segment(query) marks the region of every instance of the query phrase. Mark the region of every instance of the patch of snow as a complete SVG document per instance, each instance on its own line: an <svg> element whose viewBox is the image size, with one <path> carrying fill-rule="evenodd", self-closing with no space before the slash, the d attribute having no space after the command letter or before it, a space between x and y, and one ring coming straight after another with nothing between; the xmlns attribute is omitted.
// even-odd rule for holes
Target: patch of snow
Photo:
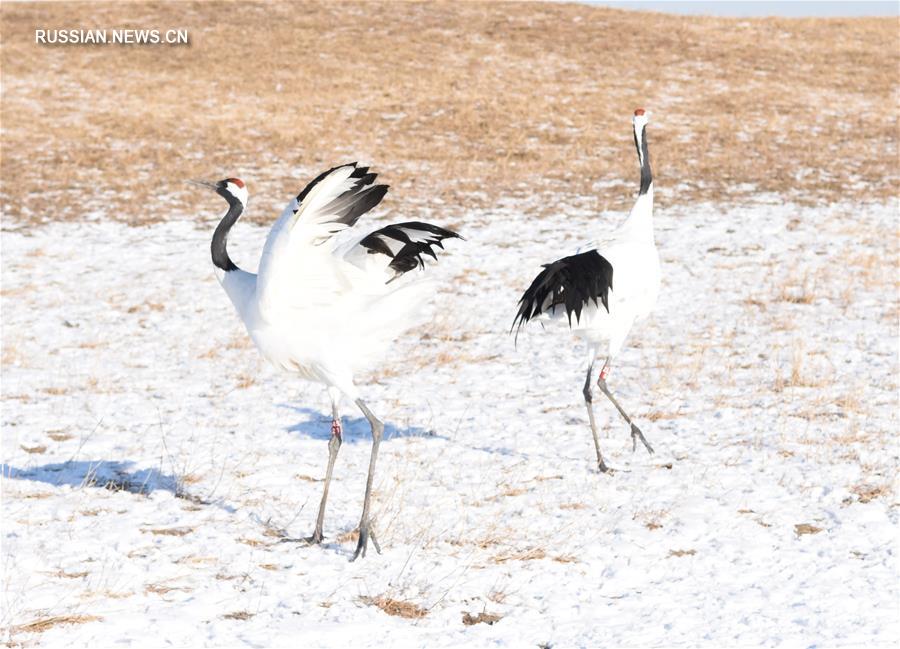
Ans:
<svg viewBox="0 0 900 649"><path fill-rule="evenodd" d="M612 475L598 475L582 397L583 353L566 331L524 330L516 348L508 333L519 296L541 266L613 227L623 216L577 207L540 219L518 200L466 215L440 209L431 219L460 223L466 242L451 242L435 270L443 277L428 327L401 337L382 371L360 379L366 399L388 426L376 473L374 511L383 552L349 564L355 541L337 539L355 528L359 518L370 446L368 425L350 403L344 404L345 441L336 464L321 548L281 542L280 533L301 537L312 532L326 461L330 414L323 388L279 373L262 362L216 281L207 255L211 228L200 230L188 219L135 228L103 221L56 223L2 234L2 624L16 641L54 646L127 644L309 646L630 646L845 645L892 646L898 640L897 469L896 204L798 207L773 197L763 205L702 205L656 212L664 287L655 315L635 328L608 381L658 452L633 454L627 427L600 394L594 405ZM229 239L233 258L253 271L267 230L242 224ZM98 620L31 633L20 625L58 615L97 615ZM371 602L379 597L414 603L427 614L411 619L388 615ZM486 611L503 617L495 624L464 625L461 616Z"/></svg>

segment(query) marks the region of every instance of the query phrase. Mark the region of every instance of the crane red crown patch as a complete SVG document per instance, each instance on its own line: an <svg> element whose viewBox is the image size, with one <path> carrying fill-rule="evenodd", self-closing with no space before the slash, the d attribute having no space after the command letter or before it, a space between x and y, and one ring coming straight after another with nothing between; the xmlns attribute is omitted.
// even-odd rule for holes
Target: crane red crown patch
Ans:
<svg viewBox="0 0 900 649"><path fill-rule="evenodd" d="M240 188L244 188L244 184L242 180L237 178L228 178L227 181L236 185Z"/></svg>
<svg viewBox="0 0 900 649"><path fill-rule="evenodd" d="M639 108L634 111L634 115L637 116L642 116L645 114L645 110L643 108Z"/></svg>

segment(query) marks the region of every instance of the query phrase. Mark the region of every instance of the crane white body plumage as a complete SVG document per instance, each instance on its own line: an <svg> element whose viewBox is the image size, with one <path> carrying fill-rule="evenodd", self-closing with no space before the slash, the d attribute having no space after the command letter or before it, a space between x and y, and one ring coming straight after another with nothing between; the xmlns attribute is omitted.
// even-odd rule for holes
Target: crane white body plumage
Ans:
<svg viewBox="0 0 900 649"><path fill-rule="evenodd" d="M654 239L653 222L653 188L646 135L647 115L643 109L637 109L633 121L634 138L641 174L641 182L638 197L627 218L615 231L580 248L575 254L545 265L521 298L513 327L520 328L529 320L566 321L573 333L586 342L588 366L583 394L586 401L600 470L607 470L601 454L591 405L592 399L590 384L593 365L604 345L606 358L597 384L632 427L633 440L640 439L651 453L653 449L608 390L605 382L611 360L619 354L633 325L651 314L657 300L661 281L659 258Z"/></svg>
<svg viewBox="0 0 900 649"><path fill-rule="evenodd" d="M315 179L289 203L271 229L261 255L258 275L239 269L226 254L227 233L240 216L249 196L241 180L229 178L216 184L205 183L229 201L229 209L214 233L211 250L217 277L262 356L280 369L326 385L332 402L333 423L325 488L314 535L308 540L319 542L322 538L322 522L331 472L342 439L338 405L342 393L356 403L373 426L373 452L356 556L365 551L368 534L368 509L374 463L383 426L361 400L354 378L359 371L378 362L396 336L416 324L418 314L432 290L421 254L437 258L432 248L448 238L458 238L458 234L427 223L411 222L364 230L353 228L360 216L379 203L388 187L374 184L375 174L353 163L328 170Z"/></svg>
<svg viewBox="0 0 900 649"><path fill-rule="evenodd" d="M633 207L628 217L612 235L581 248L594 249L611 264L614 270L614 281L608 292L609 310L593 303L587 306L578 321L572 325L572 331L594 349L590 360L596 358L597 352L606 344L607 357L614 358L619 354L633 325L649 316L655 307L660 287L660 265L652 227L653 189L651 184L648 193L640 196ZM550 317L556 321L565 316L565 310L555 306Z"/></svg>

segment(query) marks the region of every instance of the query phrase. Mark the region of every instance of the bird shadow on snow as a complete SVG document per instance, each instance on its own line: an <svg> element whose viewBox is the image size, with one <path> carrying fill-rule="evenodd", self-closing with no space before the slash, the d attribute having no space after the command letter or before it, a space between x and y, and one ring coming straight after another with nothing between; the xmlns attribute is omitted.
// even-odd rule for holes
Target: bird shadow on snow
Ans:
<svg viewBox="0 0 900 649"><path fill-rule="evenodd" d="M331 437L331 419L315 409L295 406L288 404L279 404L280 407L290 410L299 415L305 415L306 419L290 426L286 430L290 432L298 432L311 439L328 441ZM371 428L365 417L361 416L352 417L345 414L341 418L343 429L342 441L348 443L371 442ZM421 438L446 439L446 437L424 428L414 426L401 428L388 421L384 421L384 440L395 438L417 437Z"/></svg>
<svg viewBox="0 0 900 649"><path fill-rule="evenodd" d="M132 494L147 495L156 491L168 491L176 497L201 502L202 500L185 493L174 475L162 473L159 469L150 468L133 470L134 461L116 461L92 460L90 461L70 461L26 468L20 468L4 463L0 465L0 472L9 479L26 480L45 483L56 487L67 486L78 488L90 487L112 491L125 491Z"/></svg>

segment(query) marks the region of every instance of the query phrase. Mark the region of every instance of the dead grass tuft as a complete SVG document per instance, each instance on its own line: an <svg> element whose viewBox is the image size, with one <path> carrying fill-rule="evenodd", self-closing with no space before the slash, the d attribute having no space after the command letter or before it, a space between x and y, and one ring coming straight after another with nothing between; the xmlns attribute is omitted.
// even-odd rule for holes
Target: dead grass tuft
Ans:
<svg viewBox="0 0 900 649"><path fill-rule="evenodd" d="M85 577L89 574L87 571L73 572L65 572L63 569L51 574L60 578L73 579L79 579Z"/></svg>
<svg viewBox="0 0 900 649"><path fill-rule="evenodd" d="M493 563L501 564L511 561L523 561L540 560L546 558L546 551L540 548L529 548L529 549L496 555L492 559Z"/></svg>
<svg viewBox="0 0 900 649"><path fill-rule="evenodd" d="M193 532L195 528L166 528L146 529L142 529L143 532L149 532L154 535L167 536L174 536L179 537L184 536Z"/></svg>
<svg viewBox="0 0 900 649"><path fill-rule="evenodd" d="M358 528L346 532L340 535L335 539L340 543L358 542L359 538L359 532Z"/></svg>
<svg viewBox="0 0 900 649"><path fill-rule="evenodd" d="M800 524L795 524L795 532L798 537L804 535L809 535L816 534L822 531L823 529L808 523L804 523Z"/></svg>
<svg viewBox="0 0 900 649"><path fill-rule="evenodd" d="M303 481L312 482L324 482L324 478L315 478L305 474L295 474L293 477L294 479Z"/></svg>
<svg viewBox="0 0 900 649"><path fill-rule="evenodd" d="M815 301L817 285L815 279L810 277L808 273L798 279L790 280L781 286L777 299L789 303L806 305L811 304Z"/></svg>
<svg viewBox="0 0 900 649"><path fill-rule="evenodd" d="M14 345L8 341L4 341L0 355L0 365L5 366L24 366L27 360L26 356Z"/></svg>
<svg viewBox="0 0 900 649"><path fill-rule="evenodd" d="M691 556L696 554L696 550L692 549L686 550L670 550L668 556L671 557L676 557Z"/></svg>
<svg viewBox="0 0 900 649"><path fill-rule="evenodd" d="M226 349L233 350L246 350L251 348L251 342L249 338L245 336L233 336L228 342L225 346Z"/></svg>
<svg viewBox="0 0 900 649"><path fill-rule="evenodd" d="M473 538L467 537L451 539L448 543L454 546L462 546L471 545L480 549L485 549L505 544L506 538L495 534L488 534L479 538Z"/></svg>
<svg viewBox="0 0 900 649"><path fill-rule="evenodd" d="M214 564L218 562L217 558L210 556L185 556L174 561L178 564L203 565Z"/></svg>
<svg viewBox="0 0 900 649"><path fill-rule="evenodd" d="M656 422L654 421L676 419L683 417L684 413L680 410L674 411L655 409L647 413L644 417L647 421Z"/></svg>
<svg viewBox="0 0 900 649"><path fill-rule="evenodd" d="M244 538L238 540L238 542L247 545L251 547L255 547L268 546L272 544L270 543L254 539Z"/></svg>
<svg viewBox="0 0 900 649"><path fill-rule="evenodd" d="M131 314L136 313L142 311L151 311L160 312L165 310L165 306L160 303L156 303L145 301L144 303L132 306L127 309L127 313Z"/></svg>
<svg viewBox="0 0 900 649"><path fill-rule="evenodd" d="M485 612L481 612L474 616L467 612L464 612L462 618L462 623L467 626L483 623L490 625L492 625L502 619L502 616L495 614Z"/></svg>
<svg viewBox="0 0 900 649"><path fill-rule="evenodd" d="M239 611L230 613L221 616L225 619L241 620L243 621L248 620L255 616L255 614L245 611Z"/></svg>
<svg viewBox="0 0 900 649"><path fill-rule="evenodd" d="M172 586L168 586L161 584L152 584L145 587L145 592L163 595L173 591L191 592L193 589L186 587Z"/></svg>
<svg viewBox="0 0 900 649"><path fill-rule="evenodd" d="M360 597L361 601L367 604L376 606L388 615L410 619L418 619L427 616L428 610L408 601L399 600L386 596L382 595L377 597Z"/></svg>
<svg viewBox="0 0 900 649"><path fill-rule="evenodd" d="M40 619L26 624L15 626L10 629L11 633L41 633L56 626L82 624L97 621L102 621L103 618L93 615L67 615L63 616L56 616Z"/></svg>
<svg viewBox="0 0 900 649"><path fill-rule="evenodd" d="M107 591L102 594L105 596L114 599L125 599L134 596L135 593L133 591L125 592L121 592Z"/></svg>
<svg viewBox="0 0 900 649"><path fill-rule="evenodd" d="M860 503L867 503L873 500L890 494L892 490L890 484L874 485L863 483L851 487L850 491L856 495Z"/></svg>
<svg viewBox="0 0 900 649"><path fill-rule="evenodd" d="M503 604L506 600L508 596L505 590L499 589L501 590L496 589L492 589L490 593L488 593L487 598L491 601L498 604Z"/></svg>
<svg viewBox="0 0 900 649"><path fill-rule="evenodd" d="M668 512L661 510L646 510L637 512L633 515L633 519L640 522L649 530L655 530L663 527L662 521L668 516Z"/></svg>
<svg viewBox="0 0 900 649"><path fill-rule="evenodd" d="M46 452L47 448L46 446L40 445L29 447L22 445L19 447L26 452L30 454L42 454Z"/></svg>
<svg viewBox="0 0 900 649"><path fill-rule="evenodd" d="M256 383L256 379L252 376L243 373L237 376L237 388L244 389L248 388L252 386Z"/></svg>

